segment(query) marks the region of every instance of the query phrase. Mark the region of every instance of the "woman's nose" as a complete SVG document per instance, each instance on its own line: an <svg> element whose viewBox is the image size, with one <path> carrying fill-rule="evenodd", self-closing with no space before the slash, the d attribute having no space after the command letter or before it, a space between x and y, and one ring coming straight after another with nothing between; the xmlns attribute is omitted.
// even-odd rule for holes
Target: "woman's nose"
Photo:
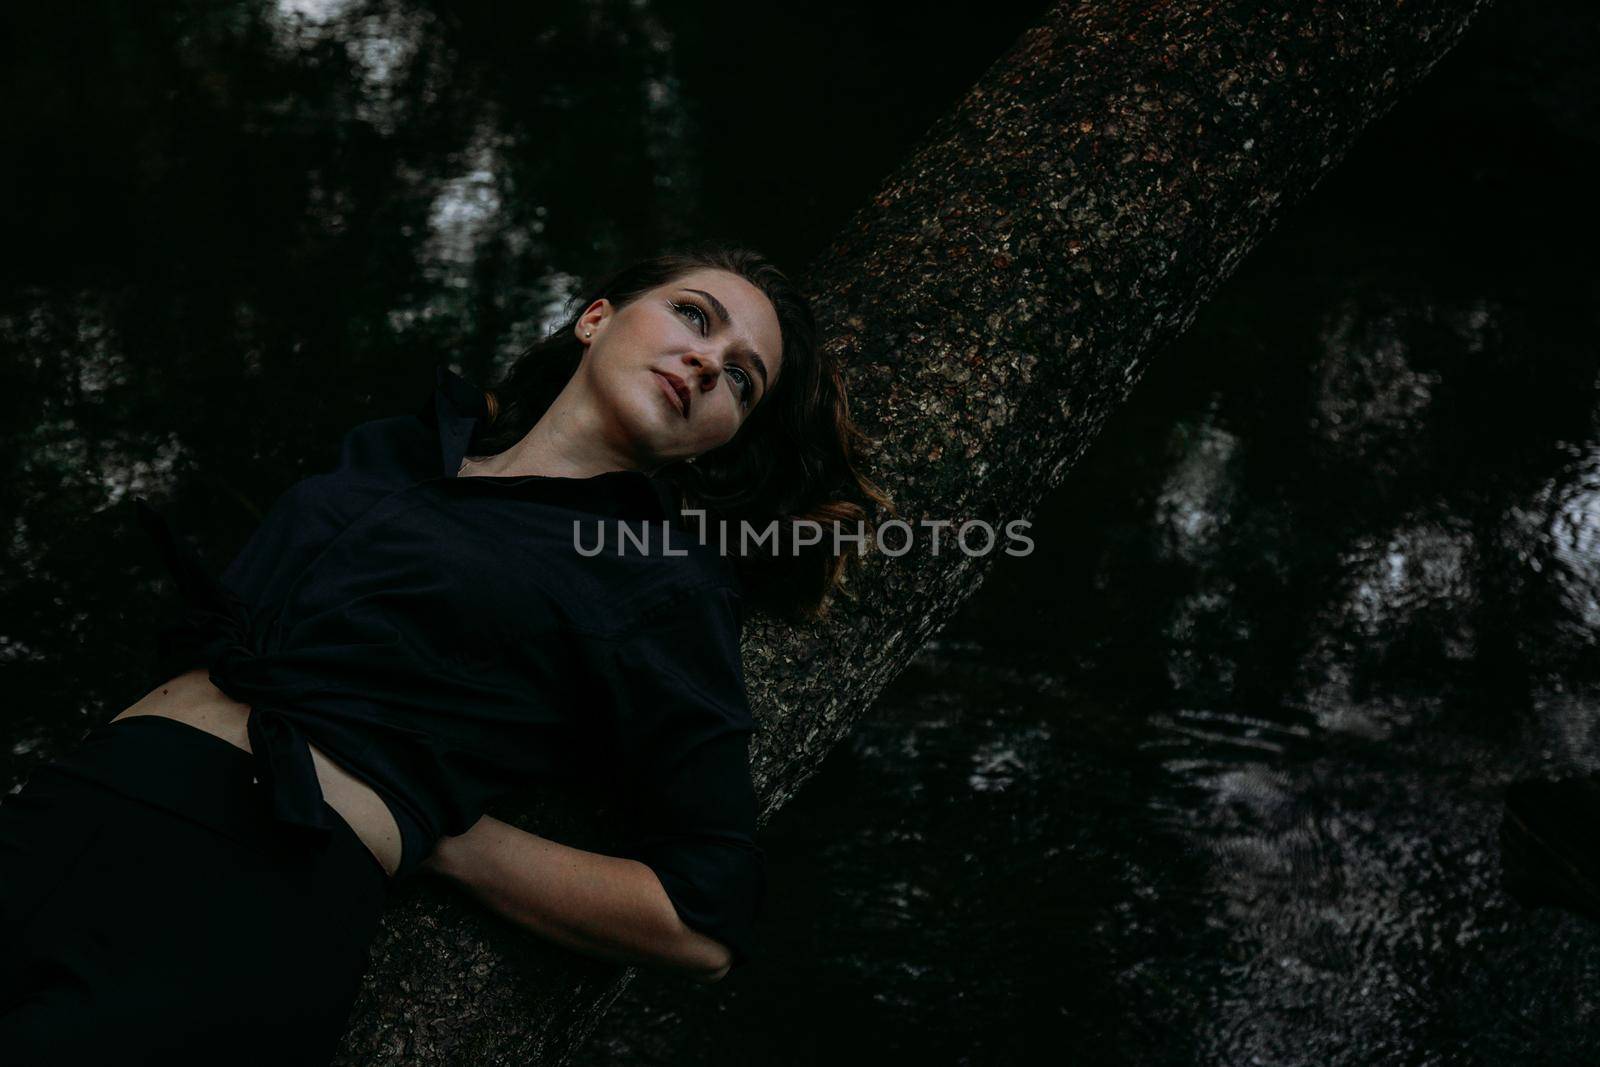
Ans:
<svg viewBox="0 0 1600 1067"><path fill-rule="evenodd" d="M713 352L692 352L684 358L694 369L694 376L702 389L707 391L714 388L721 372L722 362L720 355Z"/></svg>

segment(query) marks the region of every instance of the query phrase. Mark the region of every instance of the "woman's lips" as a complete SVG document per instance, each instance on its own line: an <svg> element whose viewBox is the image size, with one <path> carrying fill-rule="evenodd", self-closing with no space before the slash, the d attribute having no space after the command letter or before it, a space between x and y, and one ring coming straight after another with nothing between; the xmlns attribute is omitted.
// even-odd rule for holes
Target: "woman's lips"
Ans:
<svg viewBox="0 0 1600 1067"><path fill-rule="evenodd" d="M653 371L663 391L669 396L680 411L684 418L689 418L690 394L687 386L680 377L660 371Z"/></svg>

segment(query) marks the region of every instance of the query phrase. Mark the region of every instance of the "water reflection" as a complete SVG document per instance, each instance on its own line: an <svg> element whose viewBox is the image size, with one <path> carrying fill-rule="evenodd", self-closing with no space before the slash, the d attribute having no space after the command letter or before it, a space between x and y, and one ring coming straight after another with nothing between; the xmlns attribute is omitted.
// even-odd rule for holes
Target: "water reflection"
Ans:
<svg viewBox="0 0 1600 1067"><path fill-rule="evenodd" d="M393 134L404 115L404 86L419 54L430 14L409 4L346 0L278 0L268 18L280 49L286 54L341 48L355 91L353 116L372 125L385 134ZM424 91L421 102L432 102Z"/></svg>
<svg viewBox="0 0 1600 1067"><path fill-rule="evenodd" d="M1600 452L1594 442L1585 442L1582 446L1558 445L1572 458L1562 471L1544 484L1527 504L1511 508L1511 516L1534 550L1523 549L1518 555L1529 569L1551 585L1557 594L1558 613L1556 624L1566 641L1578 648L1592 648L1600 634L1600 602L1595 595L1600 586Z"/></svg>

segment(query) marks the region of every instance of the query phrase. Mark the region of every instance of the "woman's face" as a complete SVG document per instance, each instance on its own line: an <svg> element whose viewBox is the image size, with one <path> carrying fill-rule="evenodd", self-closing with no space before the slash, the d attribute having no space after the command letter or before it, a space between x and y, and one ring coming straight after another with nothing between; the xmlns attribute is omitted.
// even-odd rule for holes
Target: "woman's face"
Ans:
<svg viewBox="0 0 1600 1067"><path fill-rule="evenodd" d="M578 339L588 347L579 372L587 375L593 394L625 446L644 469L703 453L729 442L778 382L782 360L780 327L773 305L759 289L738 275L716 269L700 269L647 292L619 308L603 298L587 308L574 326Z"/></svg>

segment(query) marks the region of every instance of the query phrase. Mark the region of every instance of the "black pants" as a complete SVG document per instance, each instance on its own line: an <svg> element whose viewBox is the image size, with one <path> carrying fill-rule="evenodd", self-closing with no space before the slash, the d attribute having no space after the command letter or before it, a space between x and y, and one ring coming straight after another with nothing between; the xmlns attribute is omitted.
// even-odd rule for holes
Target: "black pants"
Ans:
<svg viewBox="0 0 1600 1067"><path fill-rule="evenodd" d="M163 717L138 715L92 730L76 750L35 771L19 793L0 799L0 1062L15 1067L37 1064L327 1064L337 1048L362 977L390 884L377 860L341 818L326 847L283 835L254 779L253 756L203 731Z"/></svg>

